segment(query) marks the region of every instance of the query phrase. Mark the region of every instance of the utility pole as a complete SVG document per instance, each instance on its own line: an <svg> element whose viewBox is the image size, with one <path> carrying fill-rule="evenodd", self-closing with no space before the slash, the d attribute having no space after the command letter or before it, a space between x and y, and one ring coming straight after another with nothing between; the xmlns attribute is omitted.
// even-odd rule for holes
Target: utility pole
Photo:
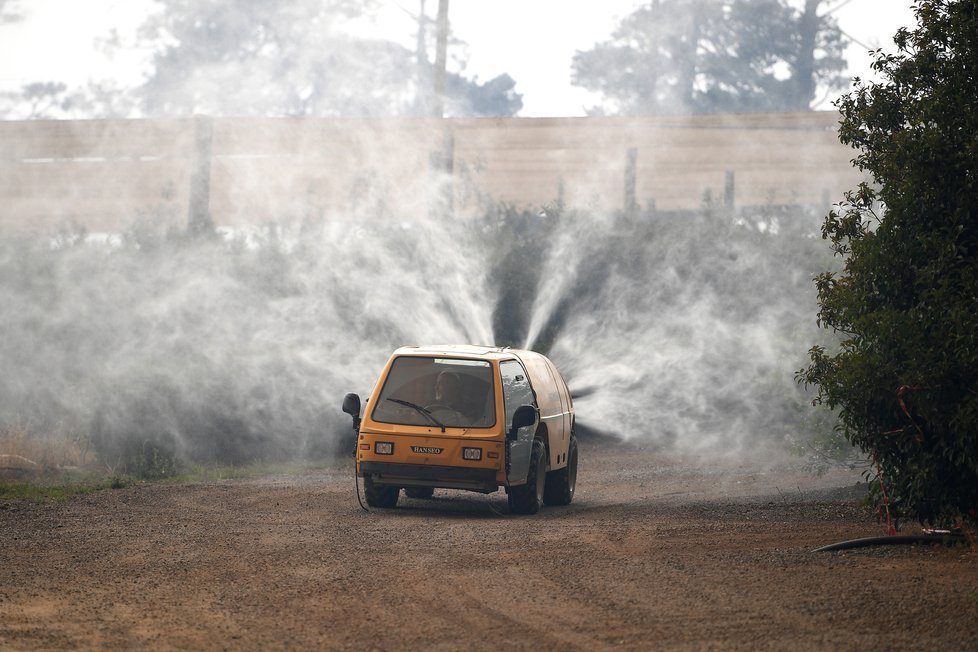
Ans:
<svg viewBox="0 0 978 652"><path fill-rule="evenodd" d="M454 202L454 193L452 177L454 165L454 134L451 124L444 120L447 55L447 46L449 30L448 17L449 0L439 0L436 39L436 55L434 68L431 109L431 117L440 122L442 142L439 149L431 153L431 168L436 174L437 183L440 189L440 197L436 210L438 214L447 215L452 213Z"/></svg>
<svg viewBox="0 0 978 652"><path fill-rule="evenodd" d="M414 114L420 117L426 117L430 115L431 109L429 98L429 92L432 87L430 64L427 57L427 16L425 12L425 0L419 0L419 11L416 18L418 27L416 42L416 60L417 80L419 91Z"/></svg>
<svg viewBox="0 0 978 652"><path fill-rule="evenodd" d="M205 236L213 234L214 223L209 210L210 196L210 178L212 159L212 140L213 124L211 118L202 115L198 115L193 118L194 141L194 156L190 182L188 220L188 233L194 236Z"/></svg>
<svg viewBox="0 0 978 652"><path fill-rule="evenodd" d="M439 0L436 39L436 53L433 90L432 117L441 118L444 114L444 100L446 77L447 55L447 45L449 29L448 16L449 0Z"/></svg>

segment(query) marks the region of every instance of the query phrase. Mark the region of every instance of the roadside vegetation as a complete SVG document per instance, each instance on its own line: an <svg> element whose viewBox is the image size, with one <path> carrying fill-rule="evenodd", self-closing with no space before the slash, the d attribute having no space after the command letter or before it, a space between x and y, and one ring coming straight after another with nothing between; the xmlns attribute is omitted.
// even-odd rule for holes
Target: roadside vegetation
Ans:
<svg viewBox="0 0 978 652"><path fill-rule="evenodd" d="M842 338L835 346L815 345L810 352L810 364L799 372L798 380L817 389L816 403L839 411L839 431L873 461L873 490L877 506L896 515L936 524L978 524L978 218L975 200L978 192L978 106L974 90L978 72L978 0L924 0L916 4L918 27L896 33L897 54L878 53L873 67L884 79L878 83L861 83L838 103L842 113L840 141L859 150L854 164L872 177L825 219L822 234L844 265L843 271L818 275L819 323Z"/></svg>
<svg viewBox="0 0 978 652"><path fill-rule="evenodd" d="M206 466L202 465L189 465L165 477L152 477L129 474L113 474L98 466L85 469L61 470L56 469L37 472L29 475L12 473L0 467L0 501L23 500L33 502L63 502L72 497L107 490L121 489L149 482L180 484L234 480L244 480L280 476L296 477L326 469L340 469L349 464L349 460L331 459L271 463L259 462L241 465Z"/></svg>
<svg viewBox="0 0 978 652"><path fill-rule="evenodd" d="M62 434L32 437L23 427L0 434L0 500L26 500L36 502L61 502L71 497L109 489L119 489L146 482L187 483L250 479L274 476L299 476L324 469L339 469L350 462L345 456L270 462L257 460L239 464L210 464L190 463L156 453L157 464L148 464L145 457L133 460L121 467L110 468L92 451L86 437L67 437Z"/></svg>
<svg viewBox="0 0 978 652"><path fill-rule="evenodd" d="M88 474L83 476L70 476L60 475L54 478L25 481L0 481L0 501L17 500L22 500L34 502L63 502L74 496L87 494L109 489L117 489L126 487L133 483L131 478L119 476L104 476L100 474Z"/></svg>

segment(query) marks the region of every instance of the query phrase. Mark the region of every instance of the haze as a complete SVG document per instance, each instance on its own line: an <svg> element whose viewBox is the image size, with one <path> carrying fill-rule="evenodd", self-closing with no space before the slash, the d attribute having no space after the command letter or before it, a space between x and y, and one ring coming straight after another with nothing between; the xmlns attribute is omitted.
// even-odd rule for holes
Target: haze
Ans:
<svg viewBox="0 0 978 652"><path fill-rule="evenodd" d="M327 137L297 139L292 151L254 152L223 142L206 174L247 187L249 202L235 203L235 186L207 201L233 206L226 222L195 224L187 211L186 170L173 187L161 188L146 174L146 205L118 223L71 223L33 231L7 212L0 235L0 356L7 372L0 380L0 419L5 430L90 441L105 464L120 467L159 459L236 462L336 452L350 426L338 409L344 392L368 393L389 351L404 344L459 342L533 347L550 355L575 391L581 427L656 446L752 454L758 448L804 439L823 426L792 378L810 345L823 337L815 327L813 275L833 263L818 235L821 218L845 188L823 201L772 201L741 205L710 192L689 198L688 206L622 205L622 178L611 200L564 188L532 206L486 196L441 154L387 140L383 119L427 116L427 83L402 83L420 67L405 63L414 30L398 6L350 24L338 13L318 13L319 4L297 3L299 16L322 22L305 24L273 16L275 26L296 30L260 52L288 52L290 67L283 71L276 57L237 60L202 49L200 67L187 74L177 53L149 93L128 98L126 85L139 78L144 52L134 48L132 29L145 17L136 3L87 3L83 15L75 3L21 3L26 19L3 26L2 77L6 90L33 81L65 81L65 105L56 90L50 112L85 119L78 107L109 107L112 119L157 112L128 143L93 142L91 152L65 156L33 148L74 142L90 125L70 121L59 138L43 137L45 125L6 122L7 151L41 152L12 157L7 192L17 198L33 187L32 206L57 215L104 182L102 171L169 163L158 151L128 151L155 125L218 105L212 116L249 115L260 143L265 115L298 115L304 119L377 117L364 136L351 127L346 153L334 154ZM592 97L568 85L570 57L602 40L636 2L589 3L587 13L555 2L494 2L491 14L478 14L476 3L456 2L450 8L456 38L448 53L464 99L447 106L460 115L500 96L477 90L497 75L511 74L524 101L518 116L579 114ZM885 39L854 18L894 4L853 0L832 4L868 42ZM110 65L94 65L90 40L114 25L119 29ZM72 84L83 76L115 76L107 93L72 97ZM301 176L329 164L356 168L356 182L340 187L334 178ZM393 161L419 161L424 184L381 172ZM79 185L44 194L43 172L56 170ZM418 137L443 143L444 125L417 121ZM697 145L700 164L689 175L722 166L708 147ZM310 43L320 43L339 64L323 73ZM361 35L395 32L402 45L374 42L365 50ZM819 195L827 186L817 173L795 195ZM596 157L582 174L595 179L608 176L610 167ZM743 130L745 147L764 126ZM492 128L511 129L517 122L489 121ZM871 25L887 31L884 14L878 15ZM791 154L801 162L813 154L800 149ZM8 119L24 108L13 98ZM300 86L290 78L329 82Z"/></svg>

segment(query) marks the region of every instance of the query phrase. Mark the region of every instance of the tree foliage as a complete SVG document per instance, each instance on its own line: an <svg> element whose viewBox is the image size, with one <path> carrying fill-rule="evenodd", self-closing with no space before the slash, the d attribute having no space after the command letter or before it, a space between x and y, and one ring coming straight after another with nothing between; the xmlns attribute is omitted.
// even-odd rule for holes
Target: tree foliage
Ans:
<svg viewBox="0 0 978 652"><path fill-rule="evenodd" d="M22 19L17 0L0 0L0 24L7 23L16 22Z"/></svg>
<svg viewBox="0 0 978 652"><path fill-rule="evenodd" d="M859 150L854 163L876 182L859 186L824 222L823 235L845 262L842 273L817 276L820 324L843 335L837 351L813 347L810 366L799 373L799 380L818 386L818 401L838 409L844 435L875 460L893 505L905 514L929 522L978 517L978 219L978 95L978 0L922 0L916 7L918 26L911 31L903 28L895 35L896 55L878 51L873 66L885 81L857 84L855 90L838 102L842 114L840 141Z"/></svg>
<svg viewBox="0 0 978 652"><path fill-rule="evenodd" d="M401 61L393 44L354 40L341 34L338 25L357 14L357 3L341 0L322 2L291 1L282 3L267 3L254 0L219 1L165 0L160 11L141 27L140 38L153 46L152 73L138 92L147 115L201 114L297 115L356 112L363 89L368 87L385 100L382 110L396 110L399 100L393 89L406 74L407 63ZM375 99L372 106L381 107L381 102Z"/></svg>
<svg viewBox="0 0 978 652"><path fill-rule="evenodd" d="M803 10L794 9L786 0L658 0L644 5L624 19L609 41L597 44L593 49L576 53L572 65L574 84L602 94L605 103L597 111L627 114L697 113L807 110L815 99L818 86L832 91L845 87L842 33L832 16L818 16L816 12L821 0L807 0Z"/></svg>
<svg viewBox="0 0 978 652"><path fill-rule="evenodd" d="M346 22L372 10L376 3L353 0L292 0L270 3L259 0L162 0L162 11L143 26L142 38L155 46L152 74L138 91L146 115L201 113L224 115L350 116L360 117L422 114L429 87L423 48L417 53L395 42L352 35ZM514 92L515 82L506 74L484 83L451 73L446 104L459 115L513 115L523 106L520 96Z"/></svg>
<svg viewBox="0 0 978 652"><path fill-rule="evenodd" d="M31 82L14 91L0 92L0 115L30 119L53 118L122 118L143 115L152 117L203 114L223 116L285 116L356 117L428 116L432 102L432 63L427 59L433 33L424 30L429 19L422 12L415 17L419 25L418 44L415 51L389 40L364 37L350 23L371 14L381 4L373 0L286 0L274 3L250 0L161 0L140 28L136 42L127 46L150 52L151 67L143 84L127 88L114 81L93 81L78 88L55 82ZM522 107L522 96L515 91L516 81L506 73L483 82L465 75L465 54L453 58L459 71L448 70L444 106L448 116L514 116ZM15 2L0 0L0 22L17 19ZM109 51L123 46L123 38L115 32L101 43Z"/></svg>

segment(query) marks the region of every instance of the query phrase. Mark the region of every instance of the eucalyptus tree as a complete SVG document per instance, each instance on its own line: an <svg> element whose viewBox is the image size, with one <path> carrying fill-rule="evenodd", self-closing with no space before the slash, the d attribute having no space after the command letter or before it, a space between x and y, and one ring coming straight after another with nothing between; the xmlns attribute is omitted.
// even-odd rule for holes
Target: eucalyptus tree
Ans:
<svg viewBox="0 0 978 652"><path fill-rule="evenodd" d="M647 3L623 19L609 40L597 44L590 50L576 52L572 64L573 83L603 96L596 112L630 114L696 114L700 113L809 110L819 89L839 90L849 82L844 76L844 37L832 15L817 12L822 0L808 0L800 10L785 0L657 0Z"/></svg>
<svg viewBox="0 0 978 652"><path fill-rule="evenodd" d="M419 73L427 62L418 62L419 52L390 40L361 36L350 22L377 9L377 0L285 0L273 3L257 0L161 0L161 11L148 20L141 29L141 41L153 49L151 74L137 91L144 114L153 115L200 113L219 115L362 116L392 116L417 114L420 99L428 94L427 81ZM497 110L499 115L512 115L523 105L514 90L515 82L505 74L484 84L457 73L450 78L448 104L455 113L481 115Z"/></svg>

